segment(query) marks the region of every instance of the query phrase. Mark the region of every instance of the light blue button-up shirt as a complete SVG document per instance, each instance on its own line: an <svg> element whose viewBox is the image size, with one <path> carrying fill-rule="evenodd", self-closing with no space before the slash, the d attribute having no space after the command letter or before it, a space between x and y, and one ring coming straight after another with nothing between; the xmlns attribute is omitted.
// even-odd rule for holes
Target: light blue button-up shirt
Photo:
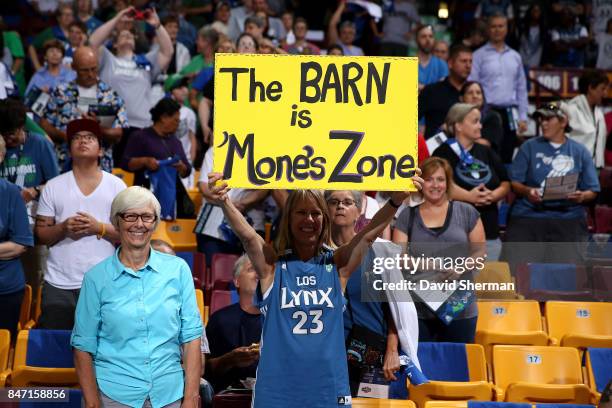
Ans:
<svg viewBox="0 0 612 408"><path fill-rule="evenodd" d="M141 407L148 396L154 407L161 407L183 398L184 378L181 364L180 345L200 338L203 331L202 322L197 305L191 271L183 259L151 250L148 262L142 269L135 271L122 264L118 258L119 248L115 254L95 266L85 274L79 298L71 341L72 347L92 354L98 387L108 397L125 405Z"/></svg>
<svg viewBox="0 0 612 408"><path fill-rule="evenodd" d="M492 105L504 107L517 106L520 120L527 120L528 105L527 84L522 60L520 54L506 45L500 53L491 43L487 43L476 51L473 55L472 69L469 80L478 82L482 85L487 103Z"/></svg>

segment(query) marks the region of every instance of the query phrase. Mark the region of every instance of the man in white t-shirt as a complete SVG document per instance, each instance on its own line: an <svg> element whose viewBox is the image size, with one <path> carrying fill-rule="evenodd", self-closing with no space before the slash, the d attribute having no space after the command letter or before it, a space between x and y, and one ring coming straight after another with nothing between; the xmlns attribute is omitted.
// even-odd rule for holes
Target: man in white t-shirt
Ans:
<svg viewBox="0 0 612 408"><path fill-rule="evenodd" d="M103 153L101 145L102 133L98 121L87 119L78 119L69 123L66 132L74 169L48 181L40 199L35 230L35 235L39 243L49 246L49 255L44 276L41 307L42 313L39 322L39 328L71 330L74 324L74 314L84 274L92 267L114 253L114 243L118 241L118 235L110 221L110 212L111 204L116 195L126 187L123 181L117 177L100 169L99 161Z"/></svg>

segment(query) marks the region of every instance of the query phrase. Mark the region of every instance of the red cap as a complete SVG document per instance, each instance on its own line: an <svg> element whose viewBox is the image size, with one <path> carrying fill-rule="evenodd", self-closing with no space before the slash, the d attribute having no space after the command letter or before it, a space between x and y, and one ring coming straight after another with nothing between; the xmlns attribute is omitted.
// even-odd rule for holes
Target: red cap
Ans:
<svg viewBox="0 0 612 408"><path fill-rule="evenodd" d="M90 119L76 119L68 123L67 130L66 132L68 141L70 143L75 134L82 131L87 131L92 133L98 138L98 142L101 143L102 141L102 134L101 129L97 121Z"/></svg>

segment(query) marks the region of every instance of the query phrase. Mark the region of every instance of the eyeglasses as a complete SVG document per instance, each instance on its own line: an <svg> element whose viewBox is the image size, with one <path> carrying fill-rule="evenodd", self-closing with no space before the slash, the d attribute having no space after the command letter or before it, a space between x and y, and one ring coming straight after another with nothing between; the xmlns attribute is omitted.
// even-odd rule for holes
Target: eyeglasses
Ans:
<svg viewBox="0 0 612 408"><path fill-rule="evenodd" d="M72 138L73 141L79 141L84 140L82 141L90 142L98 140L97 136L93 134L89 133L76 133Z"/></svg>
<svg viewBox="0 0 612 408"><path fill-rule="evenodd" d="M329 205L337 207L341 202L343 206L348 207L355 205L355 201L351 199L340 200L336 199L332 199L328 200L328 202Z"/></svg>
<svg viewBox="0 0 612 408"><path fill-rule="evenodd" d="M136 222L139 218L141 219L143 223L152 223L156 221L157 219L157 215L153 214L146 213L142 214L130 213L118 213L117 215L126 222L130 222L131 223Z"/></svg>

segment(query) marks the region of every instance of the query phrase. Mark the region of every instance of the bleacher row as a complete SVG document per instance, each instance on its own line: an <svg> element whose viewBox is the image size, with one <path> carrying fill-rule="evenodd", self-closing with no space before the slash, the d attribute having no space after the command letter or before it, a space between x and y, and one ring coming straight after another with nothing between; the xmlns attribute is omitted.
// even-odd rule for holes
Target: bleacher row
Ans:
<svg viewBox="0 0 612 408"><path fill-rule="evenodd" d="M596 404L603 389L612 376L612 302L579 302L549 301L544 304L544 315L540 314L540 303L532 300L479 300L478 304L479 312L475 344L437 343L420 343L418 352L422 369L431 382L418 386L409 385L410 400L419 408L428 406L427 401L491 401ZM20 330L14 350L11 346L9 332L0 330L0 387L56 386L79 387L69 342L70 330ZM204 321L206 315L202 290L197 290L196 297ZM408 406L390 402L386 405L363 405L359 400L355 406ZM35 322L21 327L35 327ZM379 401L370 404L386 404Z"/></svg>

